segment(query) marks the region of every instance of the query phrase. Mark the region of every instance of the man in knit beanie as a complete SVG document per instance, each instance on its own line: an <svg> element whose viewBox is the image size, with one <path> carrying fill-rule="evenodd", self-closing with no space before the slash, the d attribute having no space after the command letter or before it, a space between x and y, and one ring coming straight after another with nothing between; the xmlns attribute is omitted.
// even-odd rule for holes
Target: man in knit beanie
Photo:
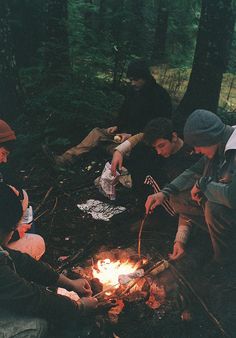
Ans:
<svg viewBox="0 0 236 338"><path fill-rule="evenodd" d="M166 199L170 199L172 206L179 215L179 224L174 244L173 253L169 256L174 260L183 256L190 232L193 227L200 224L209 232L213 250L213 260L218 264L222 264L226 265L236 257L236 128L224 124L218 116L211 112L203 109L197 109L187 119L184 129L184 141L195 148L195 152L203 155L199 161L163 188L160 193L149 196L146 202L146 212L149 212L158 205L162 204Z"/></svg>
<svg viewBox="0 0 236 338"><path fill-rule="evenodd" d="M26 215L28 208L28 196L26 192L20 186L16 180L11 173L9 174L10 168L5 166L6 162L7 164L9 154L13 150L16 140L15 132L12 129L6 122L0 119L0 181L3 182L3 181L10 186L18 197L22 204L24 215ZM40 235L27 233L28 230L30 230L32 222L28 223L24 216L22 221L19 223L18 227L15 232L12 240L8 245L11 249L18 250L22 252L27 253L36 259L40 259L45 251L45 244L44 240Z"/></svg>

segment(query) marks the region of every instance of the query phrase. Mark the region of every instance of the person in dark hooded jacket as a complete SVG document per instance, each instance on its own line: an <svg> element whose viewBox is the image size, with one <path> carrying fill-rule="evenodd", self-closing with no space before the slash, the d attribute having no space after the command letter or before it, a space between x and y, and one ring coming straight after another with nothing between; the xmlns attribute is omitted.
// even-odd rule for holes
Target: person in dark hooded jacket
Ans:
<svg viewBox="0 0 236 338"><path fill-rule="evenodd" d="M95 128L77 145L64 152L61 156L56 156L51 153L46 145L43 146L43 150L46 155L54 165L61 167L69 165L75 161L81 155L88 152L97 146L104 145L106 150L110 154L112 154L114 149L117 145L117 142L122 143L131 136L142 131L145 125L154 118L161 117L171 117L172 109L171 99L167 91L157 83L151 74L146 64L143 60L135 60L128 65L127 77L130 81L130 86L128 89L127 94L121 107L117 118L112 127L104 128Z"/></svg>

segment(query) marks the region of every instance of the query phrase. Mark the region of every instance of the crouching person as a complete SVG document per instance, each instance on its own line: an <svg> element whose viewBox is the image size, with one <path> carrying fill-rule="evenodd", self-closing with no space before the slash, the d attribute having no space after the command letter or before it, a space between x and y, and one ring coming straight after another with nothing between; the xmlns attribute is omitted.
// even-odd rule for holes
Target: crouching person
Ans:
<svg viewBox="0 0 236 338"><path fill-rule="evenodd" d="M47 331L48 323L52 322L71 323L76 323L85 315L93 311L97 306L97 300L91 297L92 293L89 283L84 279L71 280L65 276L58 273L46 264L37 261L27 254L7 248L7 245L22 216L22 205L16 195L11 188L3 183L0 183L0 337L8 338L13 337L48 337ZM67 297L55 294L46 287L55 287L60 286L70 291L74 291L84 298L74 301Z"/></svg>
<svg viewBox="0 0 236 338"><path fill-rule="evenodd" d="M179 215L179 225L175 240L173 251L171 258L176 259L182 257L185 252L185 248L191 228L197 225L205 226L210 236L214 256L213 263L218 267L222 265L227 266L235 264L236 250L236 132L235 128L224 124L218 116L206 110L196 110L187 119L184 129L184 139L186 143L194 147L196 153L204 155L197 163L186 170L169 184L164 187L159 193L149 196L146 202L146 212L163 203L163 201L169 198L174 209Z"/></svg>

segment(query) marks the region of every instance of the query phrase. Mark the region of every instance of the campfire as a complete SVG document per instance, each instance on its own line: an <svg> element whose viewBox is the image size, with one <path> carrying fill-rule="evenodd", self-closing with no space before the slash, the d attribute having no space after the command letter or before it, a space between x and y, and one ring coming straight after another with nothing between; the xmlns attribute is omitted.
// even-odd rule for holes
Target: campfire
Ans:
<svg viewBox="0 0 236 338"><path fill-rule="evenodd" d="M112 290L119 288L120 286L128 283L131 279L136 277L140 277L144 274L144 270L138 268L143 264L143 260L137 263L127 260L123 262L120 260L115 261L111 261L111 259L107 258L103 260L98 260L96 267L93 267L92 272L94 278L98 278L100 282L103 286L103 290L107 295L111 294Z"/></svg>
<svg viewBox="0 0 236 338"><path fill-rule="evenodd" d="M169 263L164 260L157 260L149 256L140 258L135 249L115 249L108 251L101 251L88 260L83 262L83 266L79 266L73 269L73 273L89 280L93 293L93 297L97 298L100 304L106 304L112 303L113 307L107 307L105 312L96 315L96 320L90 323L89 333L96 332L95 337L110 338L111 336L116 337L153 337L155 333L165 336L165 333L171 332L171 337L175 335L181 325L182 321L191 320L191 311L189 312L190 301L189 294L183 289L182 280L180 285L172 269L168 269ZM61 293L71 298L76 296ZM131 322L135 322L135 325L130 325Z"/></svg>
<svg viewBox="0 0 236 338"><path fill-rule="evenodd" d="M119 249L114 249L110 251L102 251L95 256L85 268L77 267L74 271L83 277L89 279L95 296L101 302L111 301L115 302L115 306L108 311L108 317L110 322L117 323L120 315L128 304L142 302L144 306L154 310L159 308L164 303L166 296L166 294L164 286L160 284L156 276L161 272L168 268L168 263L165 261L158 261L153 263L151 259L146 257L140 258L134 250L130 249L123 250Z"/></svg>

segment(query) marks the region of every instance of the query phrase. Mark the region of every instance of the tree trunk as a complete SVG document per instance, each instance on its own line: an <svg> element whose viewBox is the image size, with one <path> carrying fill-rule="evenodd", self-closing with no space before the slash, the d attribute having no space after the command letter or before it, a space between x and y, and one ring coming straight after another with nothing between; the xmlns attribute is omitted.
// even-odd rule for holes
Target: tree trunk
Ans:
<svg viewBox="0 0 236 338"><path fill-rule="evenodd" d="M168 8L168 2L165 0L159 0L157 11L157 15L155 31L154 44L152 59L158 63L163 63L165 59L166 51L166 44L168 25L168 19L169 15Z"/></svg>
<svg viewBox="0 0 236 338"><path fill-rule="evenodd" d="M188 115L198 108L207 109L213 112L217 111L222 79L227 66L229 54L231 38L233 31L235 16L233 9L233 0L202 0L202 4L201 15L193 64L188 86L183 98L178 107L174 115L174 119L179 129L181 130Z"/></svg>
<svg viewBox="0 0 236 338"><path fill-rule="evenodd" d="M144 1L142 0L131 0L130 9L130 15L128 28L129 36L128 41L129 39L131 53L132 53L138 56L143 56L144 54L144 42L145 22L143 13L144 7Z"/></svg>
<svg viewBox="0 0 236 338"><path fill-rule="evenodd" d="M60 81L62 79L67 75L70 70L69 44L68 40L67 23L68 15L67 0L47 0L47 41L45 47L45 68L47 81L52 82Z"/></svg>
<svg viewBox="0 0 236 338"><path fill-rule="evenodd" d="M124 47L124 27L123 22L124 4L124 0L120 0L118 1L113 3L112 8L113 16L111 24L111 28L114 45L113 44L114 61L113 76L112 87L113 89L117 89L119 85L121 75L123 71L125 59Z"/></svg>
<svg viewBox="0 0 236 338"><path fill-rule="evenodd" d="M11 36L11 32L9 24L9 19L10 11L8 5L8 1L2 0L0 2L0 118L2 118L10 123L16 118L19 112L20 104L19 105L18 92L19 87L18 84L16 66L15 57L13 51Z"/></svg>
<svg viewBox="0 0 236 338"><path fill-rule="evenodd" d="M107 7L107 1L105 0L100 0L99 10L98 17L99 15L98 28L98 33L100 37L101 40L106 28L106 21L105 19Z"/></svg>

